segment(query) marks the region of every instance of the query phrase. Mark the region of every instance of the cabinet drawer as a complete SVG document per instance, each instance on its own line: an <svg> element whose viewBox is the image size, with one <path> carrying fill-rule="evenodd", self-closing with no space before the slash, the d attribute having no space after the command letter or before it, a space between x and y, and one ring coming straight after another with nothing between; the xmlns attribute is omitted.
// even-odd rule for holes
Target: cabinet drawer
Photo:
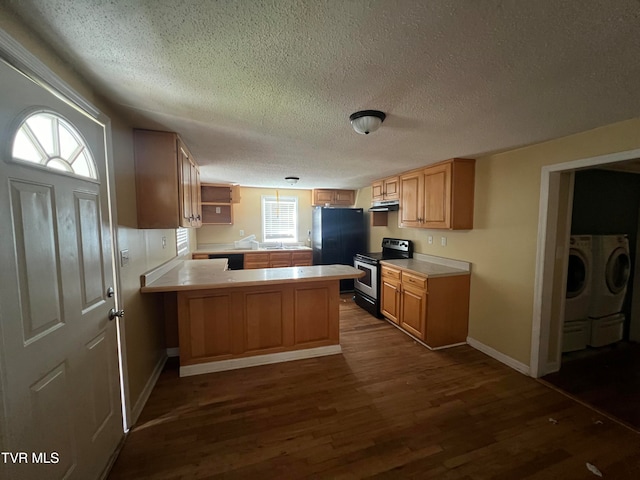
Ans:
<svg viewBox="0 0 640 480"><path fill-rule="evenodd" d="M291 262L292 266L312 266L312 251L292 251L292 257Z"/></svg>
<svg viewBox="0 0 640 480"><path fill-rule="evenodd" d="M403 285L411 285L421 289L427 290L427 278L425 277L404 271L402 271L402 281Z"/></svg>
<svg viewBox="0 0 640 480"><path fill-rule="evenodd" d="M381 269L381 275L386 277L390 277L399 280L401 276L401 273L399 269L396 269L383 265Z"/></svg>
<svg viewBox="0 0 640 480"><path fill-rule="evenodd" d="M196 253L192 254L192 259L209 259L209 254L199 254Z"/></svg>
<svg viewBox="0 0 640 480"><path fill-rule="evenodd" d="M244 269L269 268L269 255L266 251L265 253L244 253Z"/></svg>
<svg viewBox="0 0 640 480"><path fill-rule="evenodd" d="M269 254L269 261L272 262L285 263L289 264L291 260L291 253L289 252L272 252L270 253Z"/></svg>

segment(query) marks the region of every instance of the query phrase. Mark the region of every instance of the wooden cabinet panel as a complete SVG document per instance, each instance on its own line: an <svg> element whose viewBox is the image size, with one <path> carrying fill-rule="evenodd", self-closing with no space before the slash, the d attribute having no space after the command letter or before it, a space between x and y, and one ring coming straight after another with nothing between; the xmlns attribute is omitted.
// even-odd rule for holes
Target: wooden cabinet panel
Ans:
<svg viewBox="0 0 640 480"><path fill-rule="evenodd" d="M415 288L421 289L427 291L427 278L421 275L415 274L416 273L411 273L405 270L401 272L401 278L403 285L411 286Z"/></svg>
<svg viewBox="0 0 640 480"><path fill-rule="evenodd" d="M269 252L253 252L251 253L244 253L244 269L269 268Z"/></svg>
<svg viewBox="0 0 640 480"><path fill-rule="evenodd" d="M399 176L394 176L381 180L377 181L372 184L372 201L395 200L399 199Z"/></svg>
<svg viewBox="0 0 640 480"><path fill-rule="evenodd" d="M423 214L423 204L424 176L422 170L407 173L400 176L400 186L401 198L398 217L399 227L420 227Z"/></svg>
<svg viewBox="0 0 640 480"><path fill-rule="evenodd" d="M291 266L310 266L313 264L312 259L312 251L292 251L291 254Z"/></svg>
<svg viewBox="0 0 640 480"><path fill-rule="evenodd" d="M415 227L435 229L473 229L475 159L452 159L423 169L409 172L400 176L400 211L398 219L399 227Z"/></svg>
<svg viewBox="0 0 640 480"><path fill-rule="evenodd" d="M291 266L291 252L269 252L269 267L272 268L287 267Z"/></svg>
<svg viewBox="0 0 640 480"><path fill-rule="evenodd" d="M339 281L304 282L299 286L292 283L266 286L261 285L231 288L177 292L180 359L180 366L192 365L227 359L334 345L339 345Z"/></svg>
<svg viewBox="0 0 640 480"><path fill-rule="evenodd" d="M246 318L245 351L260 350L283 346L285 341L283 335L284 329L283 322L285 318L283 291L268 291L266 292L247 292L244 299Z"/></svg>
<svg viewBox="0 0 640 480"><path fill-rule="evenodd" d="M407 331L419 339L424 340L425 324L427 321L427 295L426 290L407 285L403 281L400 298L401 308L400 326Z"/></svg>
<svg viewBox="0 0 640 480"><path fill-rule="evenodd" d="M230 294L219 294L215 295L195 295L189 298L178 298L178 317L190 318L190 322L179 322L180 353L181 361L191 362L209 358L230 355L234 352L234 322ZM211 316L211 312L216 312L215 316Z"/></svg>
<svg viewBox="0 0 640 480"><path fill-rule="evenodd" d="M355 202L355 190L334 190L334 199L333 204L341 206L352 206Z"/></svg>
<svg viewBox="0 0 640 480"><path fill-rule="evenodd" d="M384 182L381 180L374 182L371 187L372 191L372 201L380 201L384 199Z"/></svg>
<svg viewBox="0 0 640 480"><path fill-rule="evenodd" d="M134 151L138 228L163 228L196 227L200 225L200 210L198 190L199 186L199 170L187 147L176 133L134 129Z"/></svg>
<svg viewBox="0 0 640 480"><path fill-rule="evenodd" d="M396 324L400 324L400 280L390 277L381 277L381 283L380 294L381 292L380 307L381 313Z"/></svg>
<svg viewBox="0 0 640 480"><path fill-rule="evenodd" d="M324 320L330 316L330 312L334 309L332 300L338 298L339 294L337 290L337 285L326 285L312 288L302 287L296 288L294 296L295 326L294 330L295 334L295 344L302 344L314 341L334 339L338 339L338 333L332 325Z"/></svg>
<svg viewBox="0 0 640 480"><path fill-rule="evenodd" d="M312 192L312 206L352 206L355 202L355 190L318 189L314 189Z"/></svg>
<svg viewBox="0 0 640 480"><path fill-rule="evenodd" d="M424 174L424 209L423 228L449 228L451 224L451 163L440 165L425 169Z"/></svg>
<svg viewBox="0 0 640 480"><path fill-rule="evenodd" d="M395 200L399 199L399 179L398 175L384 180L384 196L383 200Z"/></svg>
<svg viewBox="0 0 640 480"><path fill-rule="evenodd" d="M401 278L401 270L390 267L386 265L382 265L381 270L381 276L389 277L393 279L400 280Z"/></svg>
<svg viewBox="0 0 640 480"><path fill-rule="evenodd" d="M430 346L435 348L448 345L454 345L466 342L468 330L470 275L461 275L463 276L440 277L429 280L429 301L424 341Z"/></svg>

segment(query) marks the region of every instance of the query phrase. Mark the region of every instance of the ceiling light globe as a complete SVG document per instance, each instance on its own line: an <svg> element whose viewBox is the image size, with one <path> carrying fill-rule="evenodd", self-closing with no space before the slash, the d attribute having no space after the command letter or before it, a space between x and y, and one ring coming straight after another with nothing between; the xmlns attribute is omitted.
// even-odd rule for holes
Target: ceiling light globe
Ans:
<svg viewBox="0 0 640 480"><path fill-rule="evenodd" d="M352 126L357 133L366 135L377 130L386 117L386 116L383 112L374 110L365 110L354 113L350 115L350 119Z"/></svg>

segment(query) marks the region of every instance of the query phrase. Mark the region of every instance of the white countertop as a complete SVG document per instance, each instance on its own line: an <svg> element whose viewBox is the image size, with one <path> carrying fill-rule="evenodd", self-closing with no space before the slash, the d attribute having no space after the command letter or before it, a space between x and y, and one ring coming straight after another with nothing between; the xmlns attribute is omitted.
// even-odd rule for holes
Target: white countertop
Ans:
<svg viewBox="0 0 640 480"><path fill-rule="evenodd" d="M459 268L413 258L411 259L381 260L381 264L387 264L416 272L432 278L438 277L464 275L469 275L470 271L467 269Z"/></svg>
<svg viewBox="0 0 640 480"><path fill-rule="evenodd" d="M141 288L141 292L164 292L254 286L265 284L282 284L294 282L305 282L357 278L365 274L361 271L348 265L327 265L239 270L226 270L226 259L210 259L208 260L186 260L181 264L170 270Z"/></svg>

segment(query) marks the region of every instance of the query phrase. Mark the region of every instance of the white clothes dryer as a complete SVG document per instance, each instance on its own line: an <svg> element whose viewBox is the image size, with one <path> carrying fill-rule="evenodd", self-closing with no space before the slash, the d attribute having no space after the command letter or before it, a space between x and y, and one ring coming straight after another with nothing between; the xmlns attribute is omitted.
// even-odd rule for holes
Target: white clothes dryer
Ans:
<svg viewBox="0 0 640 480"><path fill-rule="evenodd" d="M591 293L592 273L592 239L590 235L572 235L570 238L565 305L565 312L564 321L568 322L576 320L583 320L588 317Z"/></svg>
<svg viewBox="0 0 640 480"><path fill-rule="evenodd" d="M592 258L593 264L591 294L591 301L589 307L589 318L599 318L619 313L622 309L627 289L627 285L629 280L631 263L629 249L628 235L592 235Z"/></svg>

